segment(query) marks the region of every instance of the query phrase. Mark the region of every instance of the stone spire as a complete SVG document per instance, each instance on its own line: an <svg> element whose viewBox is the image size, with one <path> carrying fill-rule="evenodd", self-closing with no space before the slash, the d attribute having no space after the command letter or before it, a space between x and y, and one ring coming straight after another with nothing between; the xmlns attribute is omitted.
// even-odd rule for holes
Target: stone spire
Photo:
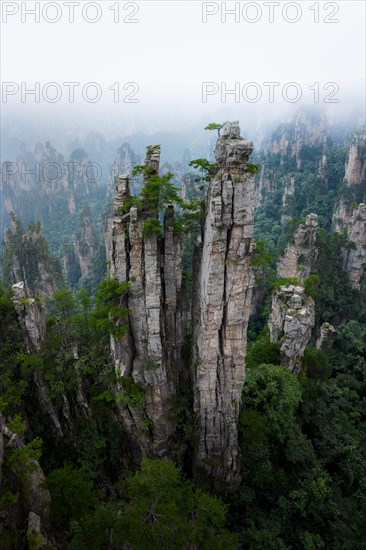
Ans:
<svg viewBox="0 0 366 550"><path fill-rule="evenodd" d="M298 373L300 370L302 357L306 346L310 341L315 321L315 304L311 297L305 295L303 286L282 285L274 294L272 298L272 308L268 323L270 331L270 340L280 344L280 351L283 364L293 372Z"/></svg>
<svg viewBox="0 0 366 550"><path fill-rule="evenodd" d="M348 157L345 166L345 182L348 187L355 185L358 185L365 181L366 175L366 133L359 133L354 135L349 151Z"/></svg>
<svg viewBox="0 0 366 550"><path fill-rule="evenodd" d="M109 256L111 265L110 270L111 277L131 284L120 305L128 308L128 331L120 339L112 337L112 348L117 374L122 377L121 390L123 392L123 378L129 377L144 389L144 407L137 407L127 401L120 409L127 430L135 442L138 455L144 454L157 457L167 455L176 427L173 419L172 402L179 374L179 356L181 344L180 313L180 297L182 280L181 237L173 232L174 206L168 206L164 220L165 237L144 230L145 223L152 218L158 219L157 204L154 212L144 206L124 206L130 197L128 176L120 176L117 181L113 223ZM145 187L150 178L159 174L160 146L147 147Z"/></svg>
<svg viewBox="0 0 366 550"><path fill-rule="evenodd" d="M277 268L277 275L281 278L286 278L297 277L303 282L310 274L314 265L317 255L317 250L315 245L316 239L316 234L318 223L316 214L309 214L306 219L305 224L300 224L295 231L293 239L287 246L284 254L279 260Z"/></svg>
<svg viewBox="0 0 366 550"><path fill-rule="evenodd" d="M345 268L348 273L353 288L360 290L361 280L366 262L366 204L362 203L353 210L347 229L347 236L352 246L345 251Z"/></svg>
<svg viewBox="0 0 366 550"><path fill-rule="evenodd" d="M208 475L214 479L217 485L221 484L227 488L234 487L239 479L239 455L237 432L237 425L244 379L248 321L250 313L254 277L250 262L253 244L254 177L248 170L247 164L253 148L252 144L241 137L238 122L226 123L216 144L215 153L218 170L209 185L206 207L204 230L200 253L196 261L199 267L195 283L195 294L193 298L194 386L194 404L197 426L197 442L196 457L197 463L205 468Z"/></svg>

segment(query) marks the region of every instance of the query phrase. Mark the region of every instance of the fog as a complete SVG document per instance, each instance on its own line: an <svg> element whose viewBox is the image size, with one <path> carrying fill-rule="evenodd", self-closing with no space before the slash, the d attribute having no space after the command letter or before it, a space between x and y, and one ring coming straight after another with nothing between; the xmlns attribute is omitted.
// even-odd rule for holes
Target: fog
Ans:
<svg viewBox="0 0 366 550"><path fill-rule="evenodd" d="M236 2L158 1L151 0L139 2L2 2L1 54L2 70L2 115L7 125L13 121L35 126L37 118L57 126L62 117L64 124L115 133L122 124L124 132L168 130L175 128L189 129L212 118L223 120L233 117L259 120L279 118L305 104L324 107L336 116L357 110L362 114L365 98L365 3L360 1L316 2Z"/></svg>

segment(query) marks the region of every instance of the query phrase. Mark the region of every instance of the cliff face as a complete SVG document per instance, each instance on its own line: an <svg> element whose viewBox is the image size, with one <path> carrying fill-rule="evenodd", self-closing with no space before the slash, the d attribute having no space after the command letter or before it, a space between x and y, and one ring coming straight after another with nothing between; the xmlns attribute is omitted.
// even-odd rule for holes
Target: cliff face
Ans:
<svg viewBox="0 0 366 550"><path fill-rule="evenodd" d="M357 185L365 181L366 175L366 134L356 134L351 144L345 167L345 180L348 186Z"/></svg>
<svg viewBox="0 0 366 550"><path fill-rule="evenodd" d="M112 347L117 374L122 377L132 377L133 381L142 385L145 393L145 401L144 408L139 410L132 406L126 406L120 410L127 429L135 441L138 452L160 457L167 453L175 430L175 425L171 408L179 372L179 357L182 337L180 318L180 299L182 280L181 237L173 233L174 207L168 207L164 220L165 238L153 233L148 234L144 229L146 221L151 219L152 213L143 206L123 207L130 196L128 176L122 176L118 180L111 235L109 239L110 247L110 273L113 278L132 283L121 304L129 309L128 319L129 327L128 332L120 339L112 338ZM148 148L145 166L148 170L148 174L145 178L145 186L150 177L157 175L159 170L160 146ZM137 431L141 432L144 426L149 426L148 435L137 436ZM152 215L157 221L157 211Z"/></svg>
<svg viewBox="0 0 366 550"><path fill-rule="evenodd" d="M25 290L24 282L22 281L12 286L14 307L17 313L20 325L22 329L23 337L28 354L40 353L45 337L46 331L46 326L45 322L46 316L46 312L44 307L40 301L29 297ZM63 436L63 430L56 410L50 398L45 380L41 369L33 369L33 376L40 408L48 415L51 421L54 431L57 436Z"/></svg>
<svg viewBox="0 0 366 550"><path fill-rule="evenodd" d="M317 215L313 214L308 214L305 224L300 224L294 233L293 242L289 243L284 254L279 260L277 268L277 273L280 278L298 277L303 282L310 274L317 256L317 250L315 245L316 241L316 231L318 226Z"/></svg>
<svg viewBox="0 0 366 550"><path fill-rule="evenodd" d="M131 147L128 143L123 143L117 152L112 169L112 176L109 181L108 188L108 195L114 196L114 178L120 174L130 175L133 168L137 165L142 164L143 160ZM130 184L131 191L135 193L139 191L141 182L138 178L133 178L133 180Z"/></svg>
<svg viewBox="0 0 366 550"><path fill-rule="evenodd" d="M6 283L11 284L15 284L20 281L24 281L24 288L27 295L36 294L44 295L50 297L59 289L63 282L63 279L61 267L57 259L51 256L47 243L41 233L41 227L39 223L31 224L26 231L14 217L12 227L6 232L4 242L5 246L4 261L4 278Z"/></svg>
<svg viewBox="0 0 366 550"><path fill-rule="evenodd" d="M321 146L325 143L326 133L326 123L324 118L303 110L299 112L292 122L280 125L273 137L269 150L270 154L275 154L280 153L283 159L288 156L295 157L297 168L300 168L302 163L301 158L301 151L304 146L308 146L312 147Z"/></svg>
<svg viewBox="0 0 366 550"><path fill-rule="evenodd" d="M10 532L22 529L27 525L27 536L29 547L32 547L32 538L36 537L40 543L38 547L45 546L47 542L44 534L49 526L49 516L51 501L51 496L45 485L46 478L38 461L29 457L20 472L8 466L5 471L4 480L2 480L2 464L8 453L15 449L22 449L26 444L24 436L11 431L7 425L10 417L4 416L0 413L0 481L2 493L8 490L17 491L19 497L11 507L3 506L0 521L0 540L3 529ZM23 281L12 286L14 305L19 321L28 353L39 353L45 336L45 310L38 300L29 298L26 294ZM52 419L54 431L58 436L63 435L62 430L57 414L49 397L42 371L34 368L33 378L37 393L40 409Z"/></svg>
<svg viewBox="0 0 366 550"><path fill-rule="evenodd" d="M63 253L63 267L68 280L71 285L79 283L80 276L84 279L93 274L93 259L95 258L98 247L98 240L96 232L94 228L93 222L90 210L87 206L80 210L79 217L79 228L73 236L72 241L69 245L64 246Z"/></svg>
<svg viewBox="0 0 366 550"><path fill-rule="evenodd" d="M272 300L272 310L268 321L271 342L279 343L282 360L284 365L292 371L296 373L300 371L300 362L306 346L309 342L311 338L311 334L315 323L315 305L313 300L305 295L303 287L291 285L285 286L279 288L274 294Z"/></svg>
<svg viewBox="0 0 366 550"><path fill-rule="evenodd" d="M340 232L347 228L349 223L352 216L352 206L346 203L346 201L341 197L334 207L332 217L332 231Z"/></svg>
<svg viewBox="0 0 366 550"><path fill-rule="evenodd" d="M353 288L360 289L361 278L363 274L366 263L366 204L362 203L354 209L348 225L347 234L348 238L351 243L351 248L348 248L345 252L345 268L348 273Z"/></svg>
<svg viewBox="0 0 366 550"><path fill-rule="evenodd" d="M38 353L41 349L42 344L44 340L46 330L45 321L45 311L43 307L39 302L32 298L28 298L27 294L26 294L23 281L12 285L13 295L13 301L23 332L25 339L27 350L30 353L34 352Z"/></svg>
<svg viewBox="0 0 366 550"><path fill-rule="evenodd" d="M284 185L282 199L281 224L283 224L290 220L294 216L293 199L295 192L295 176L286 176L284 179Z"/></svg>
<svg viewBox="0 0 366 550"><path fill-rule="evenodd" d="M260 206L267 197L274 191L275 187L275 170L272 168L263 164L260 169L260 174L257 182L255 185L255 207Z"/></svg>
<svg viewBox="0 0 366 550"><path fill-rule="evenodd" d="M249 319L254 278L250 262L253 244L254 177L247 172L247 163L252 151L252 144L241 137L238 123L227 123L216 145L215 154L218 170L209 186L206 206L204 230L200 254L196 261L199 267L196 278L193 311L194 371L194 405L197 422L197 463L205 468L208 474L229 486L237 483L239 471L237 425L242 389L244 381L247 325Z"/></svg>
<svg viewBox="0 0 366 550"><path fill-rule="evenodd" d="M5 418L0 412L0 479L3 491L11 491L18 490L18 499L10 508L5 504L2 508L0 523L0 540L2 536L2 531L15 532L27 526L27 547L32 548L47 547L47 541L44 535L49 527L49 517L51 502L51 496L45 484L46 479L44 473L37 460L29 458L22 472L12 472L8 467L2 480L2 465L7 456L8 452L14 449L21 449L26 445L23 437L11 431L5 422ZM40 545L34 546L35 537Z"/></svg>

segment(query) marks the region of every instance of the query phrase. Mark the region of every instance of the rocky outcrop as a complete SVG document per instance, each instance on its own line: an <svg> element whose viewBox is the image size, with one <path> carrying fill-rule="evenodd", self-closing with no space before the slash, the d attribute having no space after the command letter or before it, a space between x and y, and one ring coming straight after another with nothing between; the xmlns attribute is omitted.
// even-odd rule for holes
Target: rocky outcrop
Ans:
<svg viewBox="0 0 366 550"><path fill-rule="evenodd" d="M297 168L300 168L302 163L301 158L301 153L304 146L316 147L323 146L325 142L327 129L326 122L324 117L302 109L291 122L280 125L273 135L272 142L268 151L272 154L281 154L281 162L289 156L296 159Z"/></svg>
<svg viewBox="0 0 366 550"><path fill-rule="evenodd" d="M48 245L41 233L41 227L40 223L31 223L25 231L17 219L13 216L12 227L6 232L4 242L5 246L4 259L4 278L6 283L11 284L15 284L20 281L24 281L24 289L28 297L34 294L46 296L50 298L60 287L63 283L63 279L61 267L57 259L52 256L49 250Z"/></svg>
<svg viewBox="0 0 366 550"><path fill-rule="evenodd" d="M344 198L340 198L338 202L334 206L332 217L332 230L336 232L341 232L345 229L347 229L349 223L352 216L352 210L353 212L352 206L345 201Z"/></svg>
<svg viewBox="0 0 366 550"><path fill-rule="evenodd" d="M80 214L80 229L76 236L75 248L79 263L82 277L86 277L90 274L91 264L97 245L97 238L95 234L89 208L83 208Z"/></svg>
<svg viewBox="0 0 366 550"><path fill-rule="evenodd" d="M143 160L140 155L135 153L135 152L128 143L123 143L117 152L111 171L111 177L109 178L108 189L108 196L113 197L115 192L115 184L116 178L121 174L129 175L130 179L129 184L130 190L134 193L140 192L142 182L140 177L135 177L131 178L131 173L135 166L142 164Z"/></svg>
<svg viewBox="0 0 366 550"><path fill-rule="evenodd" d="M353 288L360 289L362 276L366 265L366 204L362 203L354 209L348 224L347 234L350 245L345 252L345 268L349 276Z"/></svg>
<svg viewBox="0 0 366 550"><path fill-rule="evenodd" d="M45 335L46 328L45 325L45 310L40 301L33 298L29 298L26 293L24 282L22 281L12 286L13 294L13 301L25 339L27 350L29 353L34 352L38 353L40 351Z"/></svg>
<svg viewBox="0 0 366 550"><path fill-rule="evenodd" d="M96 256L98 245L98 239L94 227L91 214L89 207L83 207L79 214L79 230L73 235L71 244L64 245L63 250L63 267L68 280L71 285L80 284L80 278L84 278L84 284L86 278L93 274L93 261Z"/></svg>
<svg viewBox="0 0 366 550"><path fill-rule="evenodd" d="M222 137L218 138L215 150L217 173L210 182L207 196L203 237L196 263L198 267L193 300L194 384L194 405L197 429L196 461L218 485L223 484L227 487L234 487L239 477L239 466L237 424L244 380L247 326L250 313L254 279L250 262L253 244L254 176L247 171L247 164L253 148L252 144L241 137L238 122L226 124L222 131Z"/></svg>
<svg viewBox="0 0 366 550"><path fill-rule="evenodd" d="M366 178L366 134L356 134L352 141L345 167L345 181L348 187L365 182Z"/></svg>
<svg viewBox="0 0 366 550"><path fill-rule="evenodd" d="M172 407L172 398L175 394L179 370L179 357L182 338L180 304L182 280L181 237L173 232L174 206L168 207L164 218L164 238L153 231L145 230L153 218L158 225L158 211L146 207L146 203L136 206L126 206L130 197L128 176L120 176L117 181L115 202L111 233L107 240L110 244L109 256L111 277L131 284L120 304L128 309L128 331L120 338L112 337L112 347L117 375L122 378L121 389L123 393L123 378L128 377L143 388L145 396L144 406L139 409L130 404L120 408L126 428L134 440L137 451L152 456L164 456L168 452L175 430ZM151 177L157 176L159 171L160 146L147 148L145 186Z"/></svg>
<svg viewBox="0 0 366 550"><path fill-rule="evenodd" d="M319 350L329 349L332 345L334 338L336 330L335 329L332 325L326 322L321 325L320 330L320 334L316 342L316 348Z"/></svg>
<svg viewBox="0 0 366 550"><path fill-rule="evenodd" d="M23 281L12 286L14 306L18 316L19 321L28 353L40 353L45 336L46 330L45 320L46 316L46 311L39 299L28 298ZM40 406L49 417L52 423L55 432L57 436L63 436L63 432L59 418L48 392L47 386L41 369L37 368L33 370L33 377L37 391L37 395Z"/></svg>
<svg viewBox="0 0 366 550"><path fill-rule="evenodd" d="M13 532L24 528L25 523L27 523L29 536L33 533L41 535L37 541L46 543L46 539L43 535L44 531L48 526L51 498L50 494L45 484L46 479L44 473L37 460L31 458L25 459L25 454L23 460L27 460L20 467L8 469L7 474L2 483L2 491L14 491L15 486L18 492L17 502L10 507L5 506L2 510L0 517L0 539L3 531ZM8 453L15 452L24 448L26 444L23 437L11 431L6 424L1 412L0 414L0 480L2 463L7 457Z"/></svg>
<svg viewBox="0 0 366 550"><path fill-rule="evenodd" d="M280 351L283 363L287 368L296 373L300 370L302 356L306 346L310 341L312 332L315 322L315 304L311 297L306 296L303 287L291 285L285 286L279 288L274 294L272 298L272 308L268 323L270 332L270 341L280 344Z"/></svg>
<svg viewBox="0 0 366 550"><path fill-rule="evenodd" d="M282 199L281 224L285 224L287 222L292 218L294 214L294 210L293 199L295 192L295 176L286 176L284 179L284 185Z"/></svg>
<svg viewBox="0 0 366 550"><path fill-rule="evenodd" d="M275 170L266 164L262 164L260 170L259 176L256 180L255 185L255 207L259 207L268 196L274 191L275 187Z"/></svg>
<svg viewBox="0 0 366 550"><path fill-rule="evenodd" d="M284 254L279 260L277 267L277 275L281 278L288 278L297 277L300 281L304 281L310 274L314 265L317 256L316 241L316 233L318 225L317 215L313 214L309 214L306 219L305 224L300 224L295 231L292 242L288 244Z"/></svg>

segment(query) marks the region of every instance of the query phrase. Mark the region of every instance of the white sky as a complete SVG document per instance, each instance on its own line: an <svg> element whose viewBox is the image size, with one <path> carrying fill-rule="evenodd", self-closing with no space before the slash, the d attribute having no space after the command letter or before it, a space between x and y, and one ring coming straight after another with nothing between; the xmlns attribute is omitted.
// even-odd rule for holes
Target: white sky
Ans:
<svg viewBox="0 0 366 550"><path fill-rule="evenodd" d="M202 23L203 2L182 0L162 1L151 0L134 2L139 12L133 16L139 23L113 23L114 13L110 8L119 4L121 20L135 9L126 2L106 1L93 2L100 8L101 20L93 25L83 20L82 9L88 1L75 2L75 23L69 23L69 9L64 1L51 2L40 1L40 10L47 4L57 4L60 21L52 24L45 21L41 13L41 21L36 23L33 16L25 13L24 9L34 8L36 2L8 2L1 0L2 14L1 41L2 81L15 83L56 82L61 86L64 99L68 93L62 82L76 81L81 83L98 82L102 89L104 100L111 99L114 94L107 88L115 83L137 82L139 105L121 105L131 113L147 109L155 112L185 116L188 104L194 113L206 109L215 102L220 103L220 93L208 98L208 105L202 105L202 82L216 82L221 90L221 83L225 81L229 89L238 81L241 89L247 82L257 82L268 95L264 82L280 82L279 94L286 83L295 81L301 86L304 99L312 101L313 94L308 87L316 82L320 83L321 100L326 95L322 87L328 82L335 82L341 87L340 100L344 86L358 88L360 95L365 92L365 1L340 0L333 2L302 0L296 2L278 1L274 13L274 23L269 22L269 7L262 2L210 2L206 9L218 10L217 14L208 17L207 23ZM11 104L30 111L37 107L31 97L22 106L19 93L2 106L3 113ZM236 3L240 8L240 21L236 23L233 15L228 15L226 24L221 21L221 5L232 9ZM246 14L253 20L257 8L262 10L261 19L255 23L245 22L242 11L249 4L254 4ZM285 22L282 11L286 4L288 17L293 19L301 7L301 17L297 23ZM47 12L48 18L55 18L56 6L50 6ZM323 23L326 16L339 20L338 23ZM91 5L86 14L93 18L97 12ZM48 112L56 112L57 104L47 105ZM233 96L227 96L227 104L235 105ZM320 23L314 23L317 7L319 11ZM261 107L268 108L268 100L261 99ZM5 22L7 12L18 9L18 13L8 16ZM98 106L87 104L88 108L96 110ZM85 103L77 90L76 97ZM27 21L21 23L21 12Z"/></svg>

